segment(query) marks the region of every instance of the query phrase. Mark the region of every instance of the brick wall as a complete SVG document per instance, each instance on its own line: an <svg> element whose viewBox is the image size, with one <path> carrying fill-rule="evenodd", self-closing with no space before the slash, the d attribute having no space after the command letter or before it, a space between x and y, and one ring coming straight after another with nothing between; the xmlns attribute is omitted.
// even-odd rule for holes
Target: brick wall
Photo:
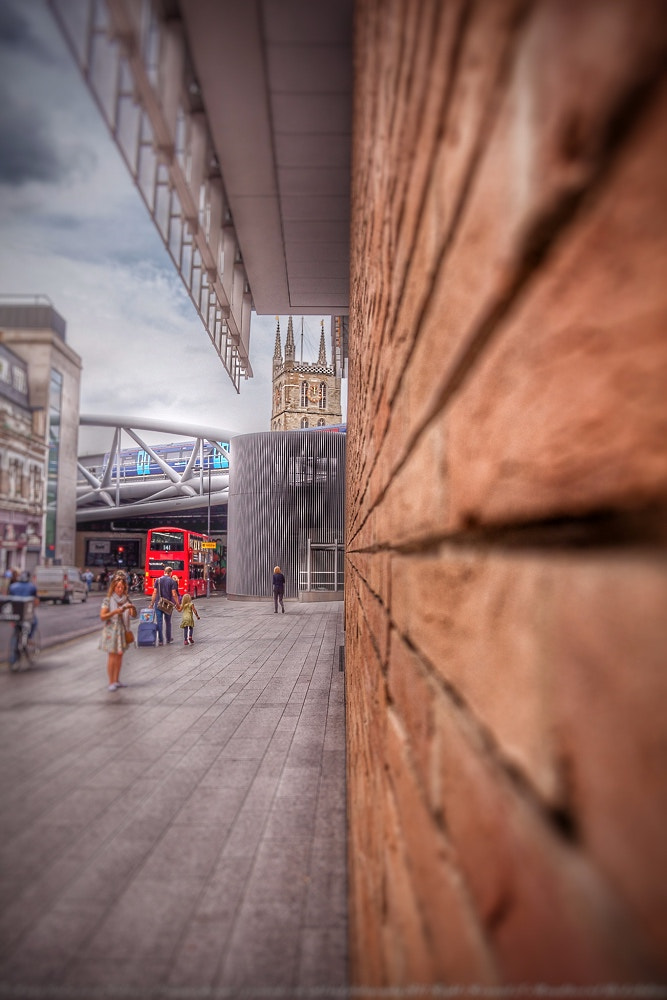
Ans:
<svg viewBox="0 0 667 1000"><path fill-rule="evenodd" d="M352 980L359 984L637 983L667 981L667 557L667 13L663 0L481 0L357 0L348 461L346 615Z"/></svg>

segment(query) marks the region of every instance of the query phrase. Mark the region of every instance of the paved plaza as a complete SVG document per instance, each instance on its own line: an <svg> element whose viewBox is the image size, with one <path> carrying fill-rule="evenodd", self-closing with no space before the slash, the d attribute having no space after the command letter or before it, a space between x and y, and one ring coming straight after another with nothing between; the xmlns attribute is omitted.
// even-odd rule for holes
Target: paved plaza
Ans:
<svg viewBox="0 0 667 1000"><path fill-rule="evenodd" d="M340 669L343 642L343 603L300 604L286 601L286 614L274 615L272 602L233 602L221 597L197 602L201 618L195 629L195 646L184 647L178 627L171 647L131 649L125 656L121 678L129 686L110 694L97 633L43 650L38 666L15 675L0 666L2 770L0 806L0 997L85 998L323 997L344 995L347 971L344 674Z"/></svg>

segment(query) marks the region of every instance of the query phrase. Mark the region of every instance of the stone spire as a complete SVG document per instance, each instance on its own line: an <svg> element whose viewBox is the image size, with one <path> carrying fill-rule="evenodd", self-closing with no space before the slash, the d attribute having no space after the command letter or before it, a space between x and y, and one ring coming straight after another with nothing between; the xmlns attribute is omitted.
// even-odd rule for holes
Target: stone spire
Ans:
<svg viewBox="0 0 667 1000"><path fill-rule="evenodd" d="M293 332L293 325L292 316L289 316L286 342L285 349L285 363L289 361L294 362L295 358L295 346Z"/></svg>
<svg viewBox="0 0 667 1000"><path fill-rule="evenodd" d="M324 325L324 320L321 320L321 332L319 349L318 364L326 367L326 350L325 346Z"/></svg>
<svg viewBox="0 0 667 1000"><path fill-rule="evenodd" d="M273 365L274 369L280 367L282 364L282 354L280 332L280 327L279 316L276 317L277 323L273 360Z"/></svg>

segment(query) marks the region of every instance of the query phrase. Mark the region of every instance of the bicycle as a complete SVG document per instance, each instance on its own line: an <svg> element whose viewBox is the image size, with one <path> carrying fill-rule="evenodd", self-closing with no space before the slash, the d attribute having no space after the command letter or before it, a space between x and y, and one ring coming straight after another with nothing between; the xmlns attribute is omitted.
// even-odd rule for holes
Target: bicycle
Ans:
<svg viewBox="0 0 667 1000"><path fill-rule="evenodd" d="M38 629L34 620L34 600L30 597L18 597L13 595L2 599L0 610L0 619L13 622L13 627L9 644L9 666L12 671L19 671L24 661L27 666L32 665L38 657L41 650L41 640Z"/></svg>
<svg viewBox="0 0 667 1000"><path fill-rule="evenodd" d="M28 666L34 665L41 651L41 638L37 627L31 635L32 622L26 621L24 622L16 622L10 639L9 652L9 660L10 670L16 672L20 670L23 662Z"/></svg>

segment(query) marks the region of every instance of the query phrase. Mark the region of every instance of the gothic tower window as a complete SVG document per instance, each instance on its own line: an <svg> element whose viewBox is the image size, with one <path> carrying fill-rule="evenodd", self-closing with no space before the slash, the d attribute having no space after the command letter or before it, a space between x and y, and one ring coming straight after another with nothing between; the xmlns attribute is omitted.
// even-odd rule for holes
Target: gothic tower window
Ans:
<svg viewBox="0 0 667 1000"><path fill-rule="evenodd" d="M327 391L327 387L325 382L321 382L319 388L319 409L326 409Z"/></svg>
<svg viewBox="0 0 667 1000"><path fill-rule="evenodd" d="M317 423L317 426L325 426L325 422L324 418L320 418Z"/></svg>
<svg viewBox="0 0 667 1000"><path fill-rule="evenodd" d="M301 382L300 405L305 408L308 404L308 386L307 382L303 381Z"/></svg>
<svg viewBox="0 0 667 1000"><path fill-rule="evenodd" d="M308 428L309 426L308 418L304 416L301 420L300 425L301 428Z"/></svg>

